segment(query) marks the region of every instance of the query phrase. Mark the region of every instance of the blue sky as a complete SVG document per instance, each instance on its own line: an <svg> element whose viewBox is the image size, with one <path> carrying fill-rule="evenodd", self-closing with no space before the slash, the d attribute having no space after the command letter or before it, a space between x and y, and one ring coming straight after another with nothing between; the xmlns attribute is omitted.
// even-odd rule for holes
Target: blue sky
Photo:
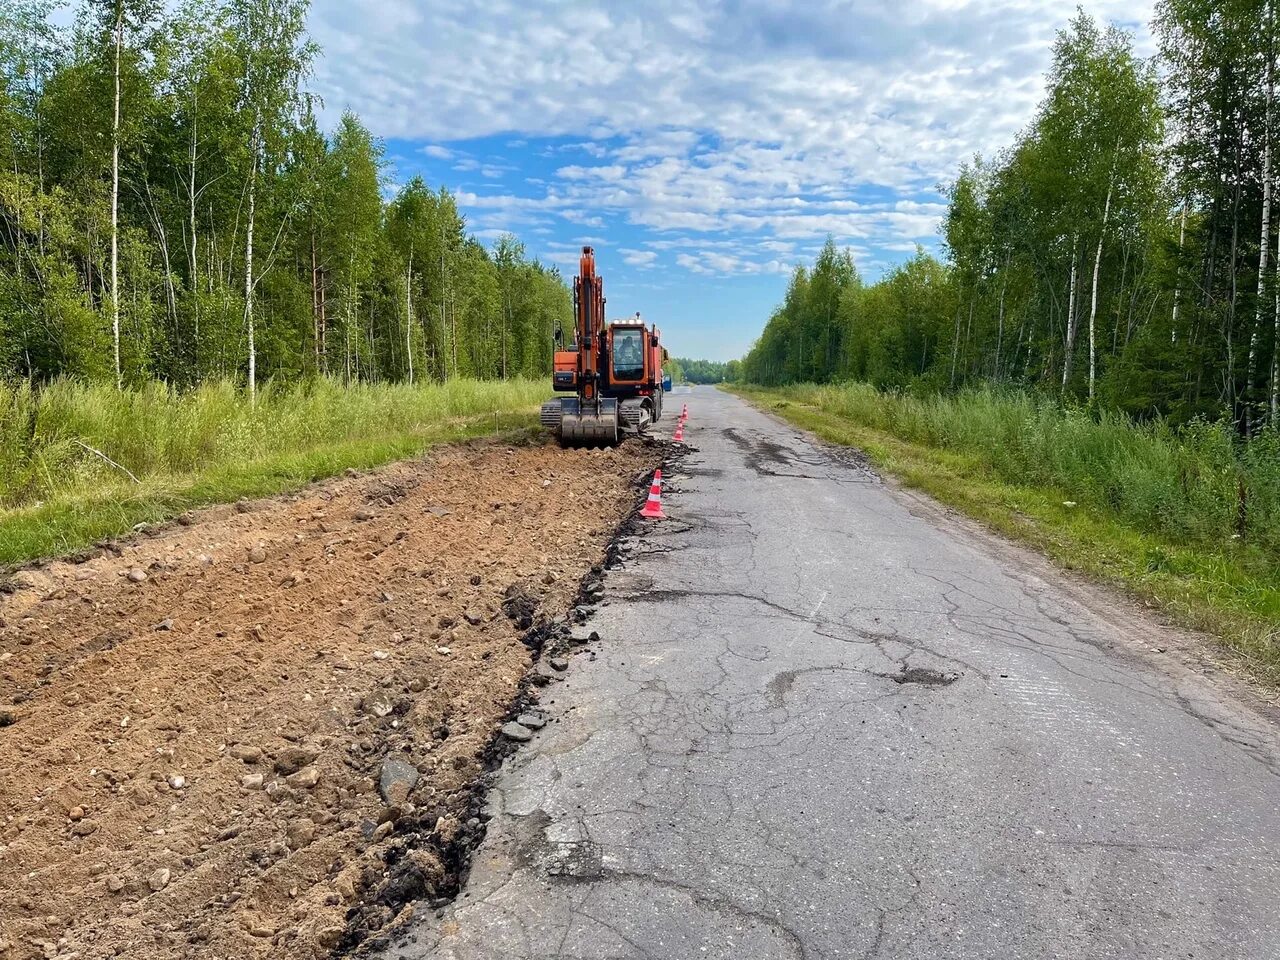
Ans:
<svg viewBox="0 0 1280 960"><path fill-rule="evenodd" d="M999 150L1028 121L1041 97L1052 34L1074 14L1076 0L732 0L617 2L313 0L311 28L324 50L314 81L329 121L350 107L385 141L390 190L416 173L455 192L472 232L486 243L511 230L535 256L573 273L581 244L595 245L612 317L640 313L660 325L673 354L728 360L745 352L782 296L791 268L810 259L829 234L852 251L862 275L874 279L922 245L935 250L943 201L936 190L967 156ZM1089 0L1083 9L1137 30L1139 51L1147 53L1150 0Z"/></svg>

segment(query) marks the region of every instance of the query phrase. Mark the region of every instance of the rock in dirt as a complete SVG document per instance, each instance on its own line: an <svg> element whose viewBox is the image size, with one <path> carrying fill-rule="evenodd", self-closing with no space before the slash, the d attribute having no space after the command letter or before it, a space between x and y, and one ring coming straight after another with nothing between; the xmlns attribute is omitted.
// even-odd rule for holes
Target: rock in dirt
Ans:
<svg viewBox="0 0 1280 960"><path fill-rule="evenodd" d="M165 618L157 623L154 628L156 631L163 632L171 631L173 627L173 620L170 618Z"/></svg>
<svg viewBox="0 0 1280 960"><path fill-rule="evenodd" d="M551 667L556 670L562 672L567 670L569 666L568 658L556 656L558 657L551 657L549 661Z"/></svg>
<svg viewBox="0 0 1280 960"><path fill-rule="evenodd" d="M292 786L304 789L310 789L314 787L318 784L320 777L319 769L313 766L308 766L286 777L286 781Z"/></svg>
<svg viewBox="0 0 1280 960"><path fill-rule="evenodd" d="M168 868L159 868L152 873L148 880L148 886L154 892L159 892L166 888L170 882L171 872Z"/></svg>
<svg viewBox="0 0 1280 960"><path fill-rule="evenodd" d="M134 583L141 583L147 580L148 576L146 572L140 568L134 567L129 570L126 575L128 580Z"/></svg>
<svg viewBox="0 0 1280 960"><path fill-rule="evenodd" d="M260 543L250 548L248 552L248 558L251 563L259 564L265 562L267 558L267 553L264 545Z"/></svg>
<svg viewBox="0 0 1280 960"><path fill-rule="evenodd" d="M344 902L350 902L356 898L356 891L352 878L345 874L338 876L334 883L334 889Z"/></svg>
<svg viewBox="0 0 1280 960"><path fill-rule="evenodd" d="M510 740L517 742L527 742L532 739L533 733L529 728L518 722L513 721L504 724L501 728L501 733Z"/></svg>
<svg viewBox="0 0 1280 960"><path fill-rule="evenodd" d="M478 611L473 608L470 608L464 612L463 617L466 621L468 623L474 626L481 624L483 621L483 617Z"/></svg>
<svg viewBox="0 0 1280 960"><path fill-rule="evenodd" d="M240 760L245 763L256 763L262 758L263 752L259 747L247 744L235 744L230 749L229 753L232 758Z"/></svg>
<svg viewBox="0 0 1280 960"><path fill-rule="evenodd" d="M418 771L412 764L396 759L383 760L379 776L378 789L384 801L393 805L405 802L418 781L420 776Z"/></svg>
<svg viewBox="0 0 1280 960"><path fill-rule="evenodd" d="M290 846L296 850L309 844L315 840L317 833L317 826L314 821L308 818L300 818L289 825L287 832Z"/></svg>
<svg viewBox="0 0 1280 960"><path fill-rule="evenodd" d="M275 755L274 768L277 772L286 775L292 774L313 763L319 756L320 752L318 748L306 746L293 746L282 749Z"/></svg>
<svg viewBox="0 0 1280 960"><path fill-rule="evenodd" d="M519 715L516 719L516 723L532 730L537 730L543 728L546 724L546 720L542 715L527 712Z"/></svg>
<svg viewBox="0 0 1280 960"><path fill-rule="evenodd" d="M246 775L241 778L241 785L244 790L257 790L262 789L264 781L264 775L260 773L256 773Z"/></svg>
<svg viewBox="0 0 1280 960"><path fill-rule="evenodd" d="M321 928L316 934L316 942L318 946L325 950L333 950L339 943L344 931L343 927L335 926Z"/></svg>
<svg viewBox="0 0 1280 960"><path fill-rule="evenodd" d="M71 826L71 833L76 836L83 837L91 835L99 829L99 825L95 820L89 819L82 819Z"/></svg>
<svg viewBox="0 0 1280 960"><path fill-rule="evenodd" d="M119 893L124 889L125 883L118 875L109 875L105 881L106 889L112 893Z"/></svg>

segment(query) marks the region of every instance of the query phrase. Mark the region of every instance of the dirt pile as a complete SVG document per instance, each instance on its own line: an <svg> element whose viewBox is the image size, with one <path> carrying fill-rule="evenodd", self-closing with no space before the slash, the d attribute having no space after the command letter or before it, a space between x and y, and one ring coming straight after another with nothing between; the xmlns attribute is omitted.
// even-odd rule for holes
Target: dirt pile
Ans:
<svg viewBox="0 0 1280 960"><path fill-rule="evenodd" d="M480 444L366 475L331 481L291 498L218 508L83 560L19 573L21 588L0 603L0 957L317 957L350 940L349 917L373 928L394 918L371 897L387 873L387 857L413 856L412 895L429 900L457 865L441 862L455 834L475 827L471 788L490 742L531 662L522 635L571 606L582 575L601 560L616 523L632 508L658 452L635 444L607 452Z"/></svg>

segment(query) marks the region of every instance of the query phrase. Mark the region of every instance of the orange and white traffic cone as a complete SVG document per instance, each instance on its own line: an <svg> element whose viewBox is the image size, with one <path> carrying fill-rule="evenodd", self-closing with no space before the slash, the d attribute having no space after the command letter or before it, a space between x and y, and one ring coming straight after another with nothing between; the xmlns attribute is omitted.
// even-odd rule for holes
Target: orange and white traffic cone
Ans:
<svg viewBox="0 0 1280 960"><path fill-rule="evenodd" d="M676 443L683 443L683 429L684 427L683 422L678 422L676 430L672 439Z"/></svg>
<svg viewBox="0 0 1280 960"><path fill-rule="evenodd" d="M656 470L653 479L645 506L640 512L640 516L649 519L666 519L661 502L661 470Z"/></svg>
<svg viewBox="0 0 1280 960"><path fill-rule="evenodd" d="M683 420L687 420L688 416L688 410L687 403L684 403L680 418Z"/></svg>

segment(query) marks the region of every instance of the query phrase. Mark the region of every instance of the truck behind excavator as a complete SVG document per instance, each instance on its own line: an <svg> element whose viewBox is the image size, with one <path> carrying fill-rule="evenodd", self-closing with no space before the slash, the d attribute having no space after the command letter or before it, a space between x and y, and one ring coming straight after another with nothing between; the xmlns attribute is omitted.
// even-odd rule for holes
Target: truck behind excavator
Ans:
<svg viewBox="0 0 1280 960"><path fill-rule="evenodd" d="M603 279L596 273L593 247L587 246L582 249L579 272L573 287L575 323L573 343L554 352L553 390L575 395L557 398L542 404L541 423L556 434L562 446L615 446L627 432L640 434L661 417L665 382L662 366L667 358L657 326L647 326L637 313L636 318L606 323L604 315Z"/></svg>

